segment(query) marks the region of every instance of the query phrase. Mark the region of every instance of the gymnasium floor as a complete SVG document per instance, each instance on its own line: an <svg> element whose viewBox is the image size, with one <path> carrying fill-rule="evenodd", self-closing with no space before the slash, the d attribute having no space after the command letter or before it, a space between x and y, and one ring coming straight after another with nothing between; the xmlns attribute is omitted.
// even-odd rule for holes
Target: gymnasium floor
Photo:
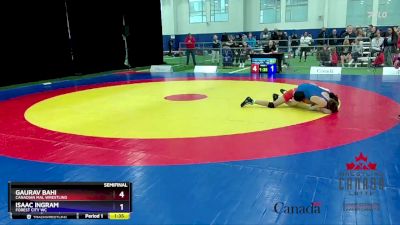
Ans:
<svg viewBox="0 0 400 225"><path fill-rule="evenodd" d="M400 113L400 76L372 76L344 75L340 76L280 75L273 77L244 73L204 75L189 73L157 74L124 72L17 87L0 91L0 224L252 224L400 224L400 129L398 117ZM129 221L75 220L11 221L7 212L7 181L128 181L133 183L133 212ZM282 107L271 109L254 106L240 108L239 104L247 96L267 100L281 88L290 88L302 82L313 82L337 92L341 100L340 113L329 116L294 108ZM363 178L362 190L345 181L357 179L350 172L359 172ZM311 209L298 213L287 211L284 206Z"/></svg>

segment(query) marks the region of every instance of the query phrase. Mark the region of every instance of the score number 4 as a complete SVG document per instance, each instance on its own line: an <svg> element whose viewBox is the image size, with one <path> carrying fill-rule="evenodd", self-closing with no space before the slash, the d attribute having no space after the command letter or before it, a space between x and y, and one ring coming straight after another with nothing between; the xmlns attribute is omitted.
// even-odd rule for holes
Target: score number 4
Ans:
<svg viewBox="0 0 400 225"><path fill-rule="evenodd" d="M125 197L124 192L125 191L121 191L119 195L117 196L121 196L119 197L124 198ZM120 204L120 210L123 211L124 209L124 205L122 204Z"/></svg>

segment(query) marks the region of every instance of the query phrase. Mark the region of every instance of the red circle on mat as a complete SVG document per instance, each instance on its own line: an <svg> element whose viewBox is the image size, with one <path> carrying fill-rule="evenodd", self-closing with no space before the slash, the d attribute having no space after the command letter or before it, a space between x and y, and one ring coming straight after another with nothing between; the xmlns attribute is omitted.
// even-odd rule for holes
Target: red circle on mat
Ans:
<svg viewBox="0 0 400 225"><path fill-rule="evenodd" d="M31 124L24 119L24 113L31 105L48 98L75 91L114 85L149 82L158 82L174 80L191 80L195 78L160 79L129 81L74 87L39 93L19 97L0 103L0 113L0 155L16 158L36 161L67 164L128 166L193 164L245 160L289 155L326 149L347 144L374 136L395 126L398 122L396 116L400 110L400 104L389 98L367 90L331 83L313 82L335 91L341 98L341 107L339 113L316 120L281 128L248 133L207 137L160 139L138 139L104 138L68 134L47 130ZM288 79L277 79L272 82L296 84L310 81ZM223 78L208 78L208 80L253 80L249 78L225 77ZM238 108L242 99L238 99ZM270 81L266 79L260 81Z"/></svg>
<svg viewBox="0 0 400 225"><path fill-rule="evenodd" d="M165 98L166 100L177 101L190 101L203 99L208 97L207 96L202 94L176 94L178 95L174 95L166 96Z"/></svg>

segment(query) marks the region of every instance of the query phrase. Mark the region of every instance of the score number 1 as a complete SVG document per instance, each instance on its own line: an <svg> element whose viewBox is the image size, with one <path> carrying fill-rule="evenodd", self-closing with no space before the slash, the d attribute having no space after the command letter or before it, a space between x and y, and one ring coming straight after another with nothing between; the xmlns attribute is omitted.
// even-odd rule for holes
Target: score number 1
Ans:
<svg viewBox="0 0 400 225"><path fill-rule="evenodd" d="M121 191L119 195L117 196L120 196L123 200L124 196L125 198L124 191ZM124 209L124 205L122 204L120 204L120 210L123 211Z"/></svg>
<svg viewBox="0 0 400 225"><path fill-rule="evenodd" d="M125 194L127 193L123 190L119 191L115 191L114 194L114 199L115 201L128 200L126 199L130 196ZM126 205L125 204L127 203L120 203L119 206L119 210L122 211L127 210L125 209Z"/></svg>

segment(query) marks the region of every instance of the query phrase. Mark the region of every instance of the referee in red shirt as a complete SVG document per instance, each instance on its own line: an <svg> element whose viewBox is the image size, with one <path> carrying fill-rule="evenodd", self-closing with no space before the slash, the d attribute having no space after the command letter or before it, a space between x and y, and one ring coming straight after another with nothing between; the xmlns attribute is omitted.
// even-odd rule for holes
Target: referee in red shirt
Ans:
<svg viewBox="0 0 400 225"><path fill-rule="evenodd" d="M186 49L187 47L186 54L187 58L186 65L190 64L189 63L189 54L193 55L192 56L194 66L195 64L196 66L195 55L195 45L196 41L194 37L193 37L190 32L185 39Z"/></svg>

